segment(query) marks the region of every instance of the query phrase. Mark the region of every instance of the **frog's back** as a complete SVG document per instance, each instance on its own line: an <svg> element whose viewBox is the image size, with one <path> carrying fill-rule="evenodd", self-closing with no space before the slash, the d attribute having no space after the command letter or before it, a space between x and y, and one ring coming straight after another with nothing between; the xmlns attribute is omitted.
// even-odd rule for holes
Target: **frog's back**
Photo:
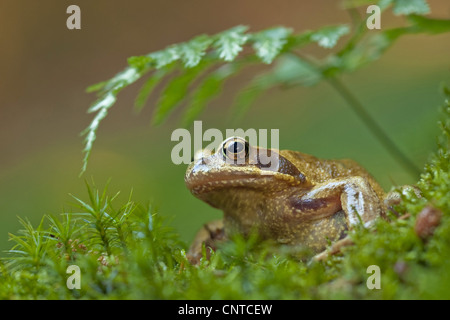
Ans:
<svg viewBox="0 0 450 320"><path fill-rule="evenodd" d="M281 150L280 154L296 166L303 174L309 178L312 183L322 183L332 179L356 176L359 176L366 179L377 194L381 200L384 196L384 191L367 170L365 169L356 162L350 159L328 160L322 159L306 154L299 152L287 150Z"/></svg>

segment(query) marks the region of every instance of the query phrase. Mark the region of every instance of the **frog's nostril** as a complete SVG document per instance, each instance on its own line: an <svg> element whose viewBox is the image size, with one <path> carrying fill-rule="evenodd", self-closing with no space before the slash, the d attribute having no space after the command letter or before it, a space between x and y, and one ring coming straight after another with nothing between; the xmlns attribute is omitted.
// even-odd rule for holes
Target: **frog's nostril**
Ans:
<svg viewBox="0 0 450 320"><path fill-rule="evenodd" d="M212 154L211 150L205 149L201 149L196 152L195 153L193 157L192 161L196 161L202 159L203 159L211 155L213 155Z"/></svg>

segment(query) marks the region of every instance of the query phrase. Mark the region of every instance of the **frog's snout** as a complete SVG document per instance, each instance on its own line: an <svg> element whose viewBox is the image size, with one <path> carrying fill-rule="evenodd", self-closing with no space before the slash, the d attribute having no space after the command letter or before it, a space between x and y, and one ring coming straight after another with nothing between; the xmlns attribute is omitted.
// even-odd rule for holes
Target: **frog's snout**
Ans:
<svg viewBox="0 0 450 320"><path fill-rule="evenodd" d="M193 156L192 161L195 162L203 158L205 158L211 155L212 155L212 151L208 149L201 149L197 151L196 151Z"/></svg>

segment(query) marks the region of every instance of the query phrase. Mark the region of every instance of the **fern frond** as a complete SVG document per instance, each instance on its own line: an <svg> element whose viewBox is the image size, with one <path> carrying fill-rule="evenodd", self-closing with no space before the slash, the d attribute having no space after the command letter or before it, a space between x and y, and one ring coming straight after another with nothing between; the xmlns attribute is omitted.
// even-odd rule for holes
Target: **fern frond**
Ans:
<svg viewBox="0 0 450 320"><path fill-rule="evenodd" d="M392 5L395 14L407 15L409 26L385 30L367 35L366 29L359 26L343 48L314 65L301 58L294 62L288 57L298 54L297 50L306 45L314 43L326 49L333 48L341 38L350 33L350 27L344 24L329 26L294 34L290 28L276 27L252 33L247 26L237 26L214 35L201 35L182 43L171 45L164 49L144 55L129 58L127 67L111 79L94 85L88 88L88 92L98 92L100 98L88 109L89 113L96 113L91 123L83 132L85 148L81 174L85 172L100 123L107 116L108 111L117 100L117 96L120 91L150 73L135 101L135 110L141 110L154 90L167 75L171 77L160 96L153 114L153 124L161 124L173 110L188 99L187 108L183 120L186 126L203 111L209 101L220 93L225 80L238 72L242 66L257 61L264 64L271 64L279 58L283 58L279 64L273 64L272 69L265 75L275 77L270 83L258 84L264 76L259 76L245 89L242 97L238 98L240 109L244 111L260 92L277 85L312 85L323 79L337 76L341 73L353 71L377 59L402 35L422 33L436 34L450 31L449 20L429 19L419 15L427 14L429 8L425 0L406 1L402 0L380 0L379 5L384 9ZM346 6L352 8L367 2L364 0L346 2ZM205 72L209 74L199 80Z"/></svg>
<svg viewBox="0 0 450 320"><path fill-rule="evenodd" d="M157 70L148 79L139 93L134 106L138 109L142 109L154 87L172 70L169 66L176 63L186 70L172 80L163 91L154 115L153 123L157 124L162 122L168 115L185 97L192 82L208 65L207 60L211 61L211 63L230 62L234 60L242 50L247 41L251 40L256 51L256 55L265 63L270 63L280 51L291 31L282 27L257 34L253 37L245 32L249 29L244 26L238 26L212 36L202 35L183 43L171 45L165 49L142 56L128 58L128 67L111 79L89 87L86 91L91 92L97 91L101 97L88 109L88 113L97 113L91 123L82 133L85 137L84 159L81 174L86 171L87 165L97 133L100 122L107 116L109 108L116 102L118 93L124 88L130 85L152 70ZM201 96L206 97L215 95L205 92L206 88L214 88L210 83L215 80L208 80L209 86L204 87ZM203 109L197 105L196 110Z"/></svg>

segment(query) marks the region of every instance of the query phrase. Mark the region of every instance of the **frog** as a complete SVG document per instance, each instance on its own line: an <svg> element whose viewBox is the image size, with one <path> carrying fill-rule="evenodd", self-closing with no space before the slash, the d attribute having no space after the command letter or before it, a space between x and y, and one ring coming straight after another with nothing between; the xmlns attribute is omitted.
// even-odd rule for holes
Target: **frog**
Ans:
<svg viewBox="0 0 450 320"><path fill-rule="evenodd" d="M213 207L223 211L223 218L206 223L197 233L188 251L189 260L196 264L202 256L203 246L214 251L219 243L229 240L236 233L248 238L255 231L261 240L269 240L278 245L305 248L315 256L325 252L330 243L346 241L348 232L358 225L371 228L376 220L385 217L387 208L386 202L387 194L371 174L354 160L346 159L333 160L323 159L297 151L272 149L251 145L245 138L235 136L225 139L215 151L199 150L185 172L185 183L191 194ZM268 157L271 162L268 166Z"/></svg>

